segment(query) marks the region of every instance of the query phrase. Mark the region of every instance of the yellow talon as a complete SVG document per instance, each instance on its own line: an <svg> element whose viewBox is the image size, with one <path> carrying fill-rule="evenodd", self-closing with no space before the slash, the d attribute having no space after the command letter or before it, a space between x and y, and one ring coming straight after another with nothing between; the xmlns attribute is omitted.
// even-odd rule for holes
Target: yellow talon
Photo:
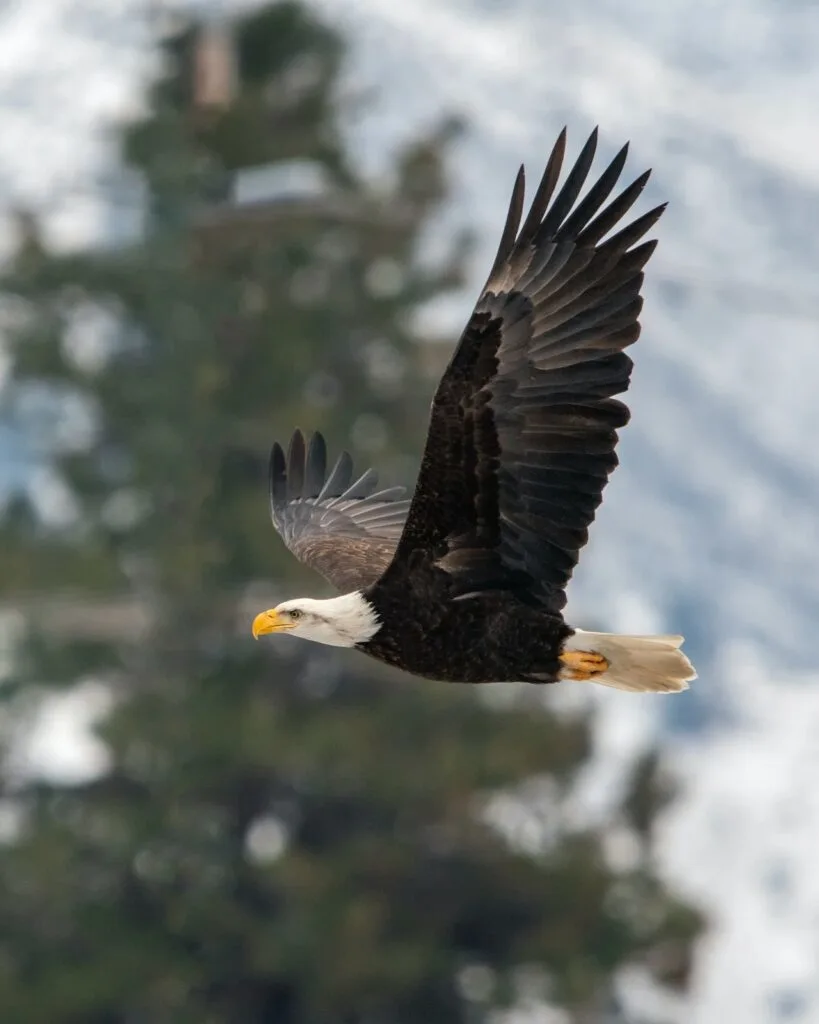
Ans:
<svg viewBox="0 0 819 1024"><path fill-rule="evenodd" d="M571 650L560 654L560 660L564 666L559 673L560 678L576 681L589 681L609 670L609 661L599 653L592 651Z"/></svg>

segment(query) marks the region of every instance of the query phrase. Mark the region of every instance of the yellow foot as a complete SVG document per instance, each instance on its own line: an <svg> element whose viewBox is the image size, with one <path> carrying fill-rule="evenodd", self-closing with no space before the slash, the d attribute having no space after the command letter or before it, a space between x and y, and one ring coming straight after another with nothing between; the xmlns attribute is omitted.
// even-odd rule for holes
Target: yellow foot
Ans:
<svg viewBox="0 0 819 1024"><path fill-rule="evenodd" d="M559 678L577 681L589 681L606 672L610 665L607 659L597 652L589 651L572 650L563 652L560 656L560 660L563 666L559 674Z"/></svg>

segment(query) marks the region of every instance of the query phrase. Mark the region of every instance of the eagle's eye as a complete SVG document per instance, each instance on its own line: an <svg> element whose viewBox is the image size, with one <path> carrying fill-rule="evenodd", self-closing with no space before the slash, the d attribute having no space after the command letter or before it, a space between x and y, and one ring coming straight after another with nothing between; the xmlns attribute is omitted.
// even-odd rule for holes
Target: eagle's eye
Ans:
<svg viewBox="0 0 819 1024"><path fill-rule="evenodd" d="M292 609L289 613L291 620L296 620L300 619L303 615L302 611L298 609Z"/></svg>

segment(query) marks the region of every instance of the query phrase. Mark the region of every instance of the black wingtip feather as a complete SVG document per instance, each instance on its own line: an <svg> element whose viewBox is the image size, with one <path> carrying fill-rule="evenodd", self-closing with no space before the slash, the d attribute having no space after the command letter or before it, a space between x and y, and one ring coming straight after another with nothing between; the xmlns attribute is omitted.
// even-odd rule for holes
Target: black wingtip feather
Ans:
<svg viewBox="0 0 819 1024"><path fill-rule="evenodd" d="M650 171L645 171L632 182L580 232L577 238L578 246L587 247L596 245L614 226L618 224L640 196L650 176Z"/></svg>
<svg viewBox="0 0 819 1024"><path fill-rule="evenodd" d="M598 132L595 128L588 138L560 190L542 221L537 233L538 237L547 238L554 236L565 219L569 214L587 178L595 156L598 139Z"/></svg>
<svg viewBox="0 0 819 1024"><path fill-rule="evenodd" d="M537 234L559 178L565 154L565 146L567 134L565 126L558 137L553 147L531 205L525 222L520 232L517 244L521 246L530 244Z"/></svg>
<svg viewBox="0 0 819 1024"><path fill-rule="evenodd" d="M304 498L315 498L320 492L326 476L327 452L326 443L322 434L317 431L312 434L307 450L304 486Z"/></svg>
<svg viewBox="0 0 819 1024"><path fill-rule="evenodd" d="M559 231L560 237L569 239L578 236L607 199L616 184L625 165L630 144L626 143L617 153L584 198L566 220Z"/></svg>
<svg viewBox="0 0 819 1024"><path fill-rule="evenodd" d="M514 247L522 214L525 191L525 167L521 164L516 177L504 226L495 258L488 279L492 279L498 269L505 263Z"/></svg>
<svg viewBox="0 0 819 1024"><path fill-rule="evenodd" d="M667 207L667 203L663 203L642 215L612 236L599 246L598 251L604 253L627 250L655 225Z"/></svg>
<svg viewBox="0 0 819 1024"><path fill-rule="evenodd" d="M271 514L274 514L276 509L287 503L287 478L285 454L280 444L276 441L271 448L268 466L268 477L270 506Z"/></svg>
<svg viewBox="0 0 819 1024"><path fill-rule="evenodd" d="M294 500L300 498L303 494L305 475L305 465L306 455L304 435L298 427L292 434L288 450L287 461L287 492L288 500Z"/></svg>

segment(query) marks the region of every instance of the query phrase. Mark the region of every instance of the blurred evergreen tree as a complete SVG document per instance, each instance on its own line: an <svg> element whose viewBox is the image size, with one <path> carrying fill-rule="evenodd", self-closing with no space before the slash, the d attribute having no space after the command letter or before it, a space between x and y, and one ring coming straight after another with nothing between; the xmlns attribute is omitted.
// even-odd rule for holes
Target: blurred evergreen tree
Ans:
<svg viewBox="0 0 819 1024"><path fill-rule="evenodd" d="M422 373L412 316L422 303L461 282L462 238L440 267L423 261L419 241L447 197L444 157L455 126L447 123L399 153L389 184L364 181L347 152L340 128L342 41L297 4L279 2L221 29L193 24L164 43L164 72L151 91L145 117L121 129L123 164L145 191L145 228L132 245L65 256L49 252L30 219L18 257L0 282L11 358L5 403L68 490L61 519L43 519L27 499L9 504L0 523L0 598L27 611L28 628L5 687L5 740L45 694L94 678L109 688L113 705L98 728L110 754L107 771L82 785L51 784L7 770L2 807L15 823L0 850L0 1017L8 1024L474 1024L538 985L584 1022L608 999L617 968L644 962L661 980L684 986L697 917L666 894L648 866L655 766L646 762L618 815L642 852L627 869L609 866L600 828L570 829L562 805L590 751L589 722L548 711L541 691L506 689L504 706L491 708L481 693L403 679L358 656L291 641L255 644L247 631L271 578L320 589L283 550L266 518L265 471L268 443L301 422L354 449L362 466L376 460L395 481L421 446L431 385ZM539 777L555 803L542 837L525 849L487 822L516 804L510 795Z"/></svg>

